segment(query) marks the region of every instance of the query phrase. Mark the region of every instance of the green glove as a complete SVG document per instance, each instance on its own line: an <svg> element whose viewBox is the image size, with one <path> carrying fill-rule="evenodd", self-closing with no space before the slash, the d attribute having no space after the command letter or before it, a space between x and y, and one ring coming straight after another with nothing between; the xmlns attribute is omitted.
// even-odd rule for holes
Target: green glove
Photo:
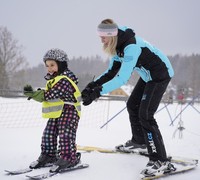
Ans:
<svg viewBox="0 0 200 180"><path fill-rule="evenodd" d="M38 89L40 90L34 91L33 90L33 89L31 85L26 85L24 88L24 95L28 97L28 100L33 99L36 101L41 102L45 101L44 100L44 90Z"/></svg>
<svg viewBox="0 0 200 180"><path fill-rule="evenodd" d="M42 102L44 101L44 90L36 90L38 91L28 92L24 92L24 95L35 100L35 101Z"/></svg>

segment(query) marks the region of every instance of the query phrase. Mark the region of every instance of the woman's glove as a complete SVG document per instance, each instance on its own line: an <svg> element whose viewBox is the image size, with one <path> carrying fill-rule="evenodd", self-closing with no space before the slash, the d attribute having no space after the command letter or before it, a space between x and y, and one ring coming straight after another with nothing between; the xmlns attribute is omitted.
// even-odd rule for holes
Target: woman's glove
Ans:
<svg viewBox="0 0 200 180"><path fill-rule="evenodd" d="M88 88L84 89L81 93L82 95L83 105L87 106L88 105L92 103L95 99L100 97L101 95L100 93L102 89L102 86L97 86L99 87L96 87L92 90Z"/></svg>
<svg viewBox="0 0 200 180"><path fill-rule="evenodd" d="M93 90L95 87L100 86L95 82L93 81L89 83L88 84L85 89L89 89Z"/></svg>

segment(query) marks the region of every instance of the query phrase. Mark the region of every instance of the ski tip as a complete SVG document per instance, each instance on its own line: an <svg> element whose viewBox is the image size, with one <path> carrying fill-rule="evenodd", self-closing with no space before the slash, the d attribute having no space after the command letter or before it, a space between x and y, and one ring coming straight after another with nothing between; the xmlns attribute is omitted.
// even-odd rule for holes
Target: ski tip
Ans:
<svg viewBox="0 0 200 180"><path fill-rule="evenodd" d="M7 173L7 174L11 174L10 171L6 170L3 171Z"/></svg>
<svg viewBox="0 0 200 180"><path fill-rule="evenodd" d="M31 172L33 170L29 168L25 168L27 169L22 169L11 171L13 170L4 170L7 174L8 175L16 175L23 174L29 172Z"/></svg>

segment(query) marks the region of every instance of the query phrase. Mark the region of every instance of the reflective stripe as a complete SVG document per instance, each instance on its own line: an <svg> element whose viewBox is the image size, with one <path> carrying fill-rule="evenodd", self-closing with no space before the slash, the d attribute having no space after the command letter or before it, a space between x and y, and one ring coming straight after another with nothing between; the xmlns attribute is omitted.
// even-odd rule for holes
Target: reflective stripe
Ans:
<svg viewBox="0 0 200 180"><path fill-rule="evenodd" d="M77 106L76 106L79 112L80 110L81 112L81 105Z"/></svg>
<svg viewBox="0 0 200 180"><path fill-rule="evenodd" d="M77 99L78 102L81 102L82 101L82 97L80 96L78 96Z"/></svg>
<svg viewBox="0 0 200 180"><path fill-rule="evenodd" d="M59 106L55 106L42 108L42 113L46 113L59 111L62 110L63 106L61 105Z"/></svg>
<svg viewBox="0 0 200 180"><path fill-rule="evenodd" d="M50 100L46 101L48 102L59 102L61 100L59 99L52 99Z"/></svg>

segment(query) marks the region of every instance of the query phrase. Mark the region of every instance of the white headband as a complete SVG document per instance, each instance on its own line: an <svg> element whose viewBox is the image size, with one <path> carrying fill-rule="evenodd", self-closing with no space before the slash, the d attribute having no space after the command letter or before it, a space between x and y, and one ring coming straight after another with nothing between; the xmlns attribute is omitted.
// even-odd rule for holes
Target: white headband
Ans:
<svg viewBox="0 0 200 180"><path fill-rule="evenodd" d="M117 36L118 32L118 28L117 24L104 24L102 23L98 25L97 31L100 37L101 36Z"/></svg>

